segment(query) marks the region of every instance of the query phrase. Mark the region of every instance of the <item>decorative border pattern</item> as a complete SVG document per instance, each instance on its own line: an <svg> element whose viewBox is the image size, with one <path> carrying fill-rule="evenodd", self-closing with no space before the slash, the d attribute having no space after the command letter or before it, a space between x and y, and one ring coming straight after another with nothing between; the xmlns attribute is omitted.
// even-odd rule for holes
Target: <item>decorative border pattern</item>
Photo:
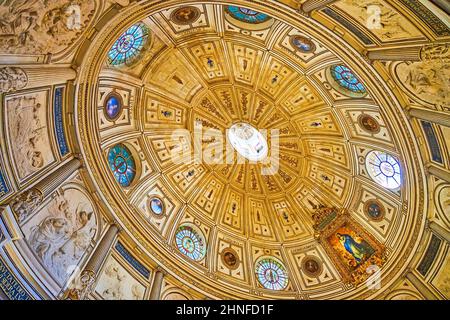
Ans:
<svg viewBox="0 0 450 320"><path fill-rule="evenodd" d="M424 121L422 119L421 124L422 126L426 137L428 142L428 144L432 158L433 161L443 164L443 161L440 146L433 126L430 122Z"/></svg>
<svg viewBox="0 0 450 320"><path fill-rule="evenodd" d="M442 240L433 234L429 245L424 256L424 257L417 268L418 272L425 277L432 265L436 257L440 247Z"/></svg>
<svg viewBox="0 0 450 320"><path fill-rule="evenodd" d="M5 195L9 193L9 190L5 180L3 176L2 168L0 166L0 198L1 198Z"/></svg>
<svg viewBox="0 0 450 320"><path fill-rule="evenodd" d="M353 33L355 35L366 45L372 45L375 43L368 37L360 30L351 23L345 19L343 17L333 10L329 8L325 8L321 11L323 12L338 22Z"/></svg>
<svg viewBox="0 0 450 320"><path fill-rule="evenodd" d="M33 300L33 299L22 286L17 280L14 276L1 258L0 259L0 287L3 292L12 300Z"/></svg>
<svg viewBox="0 0 450 320"><path fill-rule="evenodd" d="M145 267L131 255L129 251L119 242L118 241L115 247L115 248L126 261L130 263L134 268L137 271L147 279L151 278L150 277L150 271Z"/></svg>
<svg viewBox="0 0 450 320"><path fill-rule="evenodd" d="M63 112L63 105L64 93L65 87L59 87L54 90L54 112L55 132L61 156L65 156L70 152L68 147L64 129Z"/></svg>
<svg viewBox="0 0 450 320"><path fill-rule="evenodd" d="M450 29L435 15L430 11L427 7L417 0L400 0L403 4L416 14L418 18L422 21L434 31L436 35L441 36L450 36Z"/></svg>

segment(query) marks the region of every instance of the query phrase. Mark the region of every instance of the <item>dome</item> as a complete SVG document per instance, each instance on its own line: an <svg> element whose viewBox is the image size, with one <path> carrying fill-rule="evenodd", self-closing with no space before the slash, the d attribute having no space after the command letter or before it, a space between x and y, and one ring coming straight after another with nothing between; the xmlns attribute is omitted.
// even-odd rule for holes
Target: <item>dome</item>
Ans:
<svg viewBox="0 0 450 320"><path fill-rule="evenodd" d="M413 7L408 1L377 1L383 28L368 28L363 18L369 1L266 1L166 1L162 3L117 1L112 4L91 0L74 7L62 6L80 25L51 25L51 11L36 15L35 43L1 44L0 58L10 66L3 69L2 152L0 159L0 198L5 218L0 224L1 262L11 275L23 274L24 264L7 260L11 253L35 267L24 287L21 276L13 278L29 299L351 299L448 298L448 246L449 122L449 92L442 78L447 74L449 29L443 20L443 9L435 5ZM32 13L40 9L31 3L23 5ZM435 19L433 26L422 19L426 15ZM9 299L13 293L0 286ZM28 28L23 35L35 32Z"/></svg>

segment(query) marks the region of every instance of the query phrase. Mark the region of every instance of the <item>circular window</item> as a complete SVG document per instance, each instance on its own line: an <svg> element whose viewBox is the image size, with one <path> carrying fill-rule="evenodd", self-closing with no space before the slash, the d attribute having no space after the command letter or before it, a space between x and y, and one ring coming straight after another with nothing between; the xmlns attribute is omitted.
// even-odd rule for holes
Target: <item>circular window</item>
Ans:
<svg viewBox="0 0 450 320"><path fill-rule="evenodd" d="M106 116L108 120L112 121L116 120L120 115L122 110L123 103L122 105L122 98L117 94L113 93L109 95L108 96L105 101L104 110Z"/></svg>
<svg viewBox="0 0 450 320"><path fill-rule="evenodd" d="M395 157L384 152L378 151L372 151L367 155L366 160L366 166L369 176L376 182L382 186L389 189L398 189L400 186L402 177L400 163Z"/></svg>
<svg viewBox="0 0 450 320"><path fill-rule="evenodd" d="M297 35L295 36L291 36L290 41L294 48L299 51L306 53L310 53L315 51L315 45L311 40L307 38L302 36Z"/></svg>
<svg viewBox="0 0 450 320"><path fill-rule="evenodd" d="M129 187L135 179L136 173L136 163L130 151L126 146L122 144L118 144L111 148L108 154L108 162L116 180L121 186L125 187Z"/></svg>
<svg viewBox="0 0 450 320"><path fill-rule="evenodd" d="M353 72L353 71L344 65L336 65L331 67L330 72L333 79L337 86L333 86L337 90L345 94L351 93L360 96L366 96L367 92L363 84L359 80Z"/></svg>
<svg viewBox="0 0 450 320"><path fill-rule="evenodd" d="M158 197L151 197L148 202L148 207L153 214L159 216L163 214L165 210L164 204L162 200Z"/></svg>
<svg viewBox="0 0 450 320"><path fill-rule="evenodd" d="M184 225L180 226L176 234L176 243L177 247L182 254L195 261L200 261L205 257L206 253L206 242L204 237L202 233L195 227L191 225Z"/></svg>
<svg viewBox="0 0 450 320"><path fill-rule="evenodd" d="M288 278L286 270L283 264L279 260L272 257L266 257L260 259L256 264L255 268L255 272L258 280L263 287L267 289L274 290L283 290L287 287L288 283Z"/></svg>
<svg viewBox="0 0 450 320"><path fill-rule="evenodd" d="M147 42L149 34L148 27L142 23L138 23L129 28L128 30L119 37L110 50L108 54L108 61L110 65L118 66L124 64L129 65L133 63Z"/></svg>
<svg viewBox="0 0 450 320"><path fill-rule="evenodd" d="M263 160L267 157L268 153L268 145L267 141L261 133L255 128L249 124L245 123L237 123L231 127L228 131L228 138L231 144L236 151L242 156L247 159L251 161L259 161Z"/></svg>
<svg viewBox="0 0 450 320"><path fill-rule="evenodd" d="M263 23L271 19L271 17L266 14L255 11L250 9L234 6L227 6L226 10L233 18L246 23L256 24Z"/></svg>

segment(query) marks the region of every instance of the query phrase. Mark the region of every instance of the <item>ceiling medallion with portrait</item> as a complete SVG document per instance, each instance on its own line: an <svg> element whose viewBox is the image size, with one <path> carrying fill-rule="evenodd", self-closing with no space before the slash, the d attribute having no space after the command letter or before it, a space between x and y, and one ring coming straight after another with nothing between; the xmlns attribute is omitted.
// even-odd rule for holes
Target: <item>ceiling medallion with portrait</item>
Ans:
<svg viewBox="0 0 450 320"><path fill-rule="evenodd" d="M230 247L229 248L225 248L220 254L222 262L231 270L236 270L239 266L241 261L240 260L238 255L236 251Z"/></svg>

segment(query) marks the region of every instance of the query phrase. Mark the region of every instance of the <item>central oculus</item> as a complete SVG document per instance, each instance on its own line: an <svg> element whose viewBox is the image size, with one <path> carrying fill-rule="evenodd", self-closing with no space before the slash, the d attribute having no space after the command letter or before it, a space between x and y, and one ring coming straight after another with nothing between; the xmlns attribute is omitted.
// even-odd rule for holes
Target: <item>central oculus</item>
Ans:
<svg viewBox="0 0 450 320"><path fill-rule="evenodd" d="M247 123L235 123L228 131L228 138L230 142L233 147L240 155L249 160L257 162L263 160L267 157L268 153L268 144L266 139L256 128L251 125Z"/></svg>

